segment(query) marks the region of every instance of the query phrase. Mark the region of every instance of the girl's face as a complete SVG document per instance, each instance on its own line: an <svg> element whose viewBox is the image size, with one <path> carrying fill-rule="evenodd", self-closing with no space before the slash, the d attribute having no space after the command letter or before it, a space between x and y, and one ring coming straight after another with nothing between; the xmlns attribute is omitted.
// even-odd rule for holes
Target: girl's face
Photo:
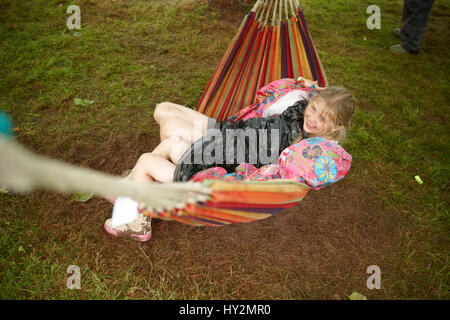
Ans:
<svg viewBox="0 0 450 320"><path fill-rule="evenodd" d="M316 99L315 101L309 103L306 109L305 109L303 130L311 135L316 136L327 136L332 132L338 130L334 126L332 122L325 115L325 110L326 106L324 102L320 99Z"/></svg>

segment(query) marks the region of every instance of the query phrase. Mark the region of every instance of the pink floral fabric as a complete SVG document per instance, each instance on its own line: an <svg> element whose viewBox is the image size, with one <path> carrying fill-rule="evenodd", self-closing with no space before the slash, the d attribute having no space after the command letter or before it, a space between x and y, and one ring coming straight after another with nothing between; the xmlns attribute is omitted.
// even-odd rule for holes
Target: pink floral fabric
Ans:
<svg viewBox="0 0 450 320"><path fill-rule="evenodd" d="M279 158L278 164L272 164L266 165L258 169L251 164L245 163L239 165L233 173L227 173L225 169L218 167L207 169L197 173L191 179L191 181L198 182L207 179L244 180L263 181L275 179L288 179L295 182L305 183L313 189L320 189L330 184L337 182L345 176L351 167L352 159L351 155L341 146L337 143L320 137L312 137L314 138L304 139L298 143L294 144L283 150Z"/></svg>
<svg viewBox="0 0 450 320"><path fill-rule="evenodd" d="M239 111L228 119L236 121L241 119L246 120L250 118L257 117L262 117L265 110L280 99L284 95L294 90L298 90L299 89L303 90L308 91L308 100L316 93L316 89L314 85L310 87L301 88L301 82L294 79L288 78L278 80L274 81L267 85L259 89L256 94L256 99L255 104L249 106Z"/></svg>

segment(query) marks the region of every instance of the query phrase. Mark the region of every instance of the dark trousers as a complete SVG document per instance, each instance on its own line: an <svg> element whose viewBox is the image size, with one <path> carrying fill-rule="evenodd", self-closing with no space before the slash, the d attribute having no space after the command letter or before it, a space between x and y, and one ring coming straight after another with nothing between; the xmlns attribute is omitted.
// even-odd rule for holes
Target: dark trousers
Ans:
<svg viewBox="0 0 450 320"><path fill-rule="evenodd" d="M417 53L419 52L419 48L422 42L426 27L434 1L435 0L404 0L403 15L403 20L400 34L403 40L402 47L409 52Z"/></svg>

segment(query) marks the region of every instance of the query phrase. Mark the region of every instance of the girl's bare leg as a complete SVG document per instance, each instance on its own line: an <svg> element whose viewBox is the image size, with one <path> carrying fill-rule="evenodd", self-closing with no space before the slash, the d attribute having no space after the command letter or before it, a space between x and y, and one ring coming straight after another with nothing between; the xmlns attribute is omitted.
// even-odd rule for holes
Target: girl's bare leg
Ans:
<svg viewBox="0 0 450 320"><path fill-rule="evenodd" d="M181 158L184 153L190 146L182 139L178 137L171 137L161 142L151 153L146 153L141 156L135 166L125 179L131 180L135 180L136 172L139 174L138 181L152 181L156 180L162 182L164 182L166 175L164 172L170 172L172 169L175 170L175 165ZM152 167L147 170L150 176L141 174L143 170L145 173L147 167ZM162 169L162 173L158 172L160 164ZM171 182L173 178L173 171L171 174L172 178L167 182ZM153 171L156 172L154 176ZM155 177L161 178L161 180Z"/></svg>
<svg viewBox="0 0 450 320"><path fill-rule="evenodd" d="M150 181L171 182L173 179L173 174L177 163L185 152L195 140L205 135L208 123L208 117L196 111L180 105L168 102L164 102L156 106L154 114L154 118L160 126L161 142L152 152L141 155L137 163L126 178L127 179L139 181Z"/></svg>
<svg viewBox="0 0 450 320"><path fill-rule="evenodd" d="M190 146L185 140L180 137L176 136L172 136L162 141L152 152L152 154L159 156L170 161L176 165L184 153Z"/></svg>
<svg viewBox="0 0 450 320"><path fill-rule="evenodd" d="M169 138L174 136L179 137L186 141L186 143L192 144L196 140L203 136L206 131L207 125L207 119L205 125L201 122L191 123L192 118L187 120L177 117L167 118L161 121L160 126L160 135L161 141Z"/></svg>
<svg viewBox="0 0 450 320"><path fill-rule="evenodd" d="M161 182L172 182L175 169L176 166L170 161L152 153L145 153L140 156L135 166L132 170L127 178L134 181L145 182L152 182L156 181Z"/></svg>
<svg viewBox="0 0 450 320"><path fill-rule="evenodd" d="M205 135L208 123L208 117L194 110L180 105L168 102L164 102L156 106L154 114L155 119L160 126L160 130L161 142L171 136L178 136L184 139L188 143L192 144L197 139Z"/></svg>

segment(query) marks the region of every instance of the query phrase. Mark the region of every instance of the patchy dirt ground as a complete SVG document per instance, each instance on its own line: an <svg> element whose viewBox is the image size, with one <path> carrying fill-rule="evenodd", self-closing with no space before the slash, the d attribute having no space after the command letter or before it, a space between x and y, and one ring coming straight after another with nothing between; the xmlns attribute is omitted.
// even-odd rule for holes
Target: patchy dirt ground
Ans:
<svg viewBox="0 0 450 320"><path fill-rule="evenodd" d="M346 179L321 191L310 192L301 204L274 217L258 222L220 227L192 227L175 222L153 221L153 240L143 244L129 240L113 238L103 230L104 220L110 217L112 207L106 200L95 198L86 203L68 203L67 197L47 192L34 193L31 200L42 202L42 209L35 219L47 219L48 212L53 213L50 221L40 223L48 232L41 241L65 242L76 236L81 249L87 259L101 252L105 266L112 271L119 266L138 261L137 273L150 278L148 286L155 286L154 281L161 281L161 275L169 278L181 295L190 296L194 283L217 282L217 289L209 298L261 299L266 298L316 298L341 299L354 290L373 297L383 297L383 292L369 292L366 287L366 268L374 263L383 269L386 260L392 255L392 241L399 233L391 218L380 208L368 189L353 180L351 172ZM74 141L69 150L63 153L51 148L39 151L70 162L116 174L132 167L139 155L152 149L159 140L149 134L117 134L101 141ZM29 141L21 141L29 145Z"/></svg>
<svg viewBox="0 0 450 320"><path fill-rule="evenodd" d="M105 270L106 278L98 280L106 285L111 281L123 281L116 276L131 267L136 280L134 293L127 292L127 297L133 298L152 297L149 293L157 287L161 291L176 292L175 298L234 299L268 299L299 298L347 299L346 295L356 290L370 298L387 298L404 295L403 288L392 288L390 279L395 279L398 287L405 281L419 281L420 277L400 268L404 258L397 246L405 246L405 231L395 215L384 210L380 199L376 199L376 191L351 171L344 180L323 190L310 192L300 204L272 218L248 224L237 224L219 228L209 227L192 227L175 222L153 221L153 239L146 243L114 238L103 230L103 222L111 216L112 205L102 199L95 198L86 203L69 202L69 197L49 192L38 192L19 200L20 217L43 230L35 244L35 249L43 256L49 243L61 246L69 243L77 253L57 258L61 264L68 265L75 263ZM18 133L18 140L35 151L75 164L118 175L134 165L140 154L151 151L158 143L158 128L155 122L146 123L147 130L142 129L144 114L137 108L130 118L138 119L136 127L128 130L117 129L106 134L94 131L73 133L60 138L56 143L42 134L36 142L29 135ZM211 7L219 10L222 19L235 29L254 1L240 0L209 0ZM377 265L382 269L383 290L368 290L366 286L367 275L366 270L369 265ZM41 129L44 133L51 120L45 120L46 111L49 115L55 110L42 111L43 117ZM95 291L93 287L85 286L82 290ZM65 261L75 256L77 261ZM235 14L237 10L243 11L242 15ZM36 211L27 208L30 203ZM407 232L414 232L412 226ZM104 120L113 122L118 119Z"/></svg>

